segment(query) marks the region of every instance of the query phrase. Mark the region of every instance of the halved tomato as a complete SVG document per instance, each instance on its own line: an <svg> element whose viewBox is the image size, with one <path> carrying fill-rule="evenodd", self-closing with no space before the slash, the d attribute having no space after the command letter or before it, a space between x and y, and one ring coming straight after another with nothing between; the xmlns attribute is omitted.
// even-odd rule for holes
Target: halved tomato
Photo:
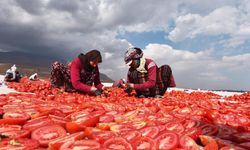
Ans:
<svg viewBox="0 0 250 150"><path fill-rule="evenodd" d="M142 137L138 139L134 142L133 143L133 148L136 150L158 150L158 146L156 142L156 141L149 137Z"/></svg>
<svg viewBox="0 0 250 150"><path fill-rule="evenodd" d="M16 130L1 132L0 135L8 138L15 138L13 139L22 138L29 138L30 134L30 131L28 130L23 130L25 129L21 130Z"/></svg>
<svg viewBox="0 0 250 150"><path fill-rule="evenodd" d="M43 117L36 118L28 121L23 125L23 129L26 129L32 131L40 127L45 126L52 124L54 124L52 120L51 120L46 116L41 116Z"/></svg>
<svg viewBox="0 0 250 150"><path fill-rule="evenodd" d="M66 125L66 130L70 133L75 133L80 131L84 131L84 130L86 127L74 122L67 122Z"/></svg>
<svg viewBox="0 0 250 150"><path fill-rule="evenodd" d="M53 140L58 139L58 138L66 136L66 132L64 128L58 125L47 125L49 126L44 126L37 129L33 131L32 130L31 137L31 138L36 140L39 141L40 145L43 146L48 146L48 143Z"/></svg>
<svg viewBox="0 0 250 150"><path fill-rule="evenodd" d="M132 131L130 131L123 134L121 136L126 139L129 143L132 143L138 139L141 138L141 132L134 130Z"/></svg>
<svg viewBox="0 0 250 150"><path fill-rule="evenodd" d="M115 138L110 138L110 139L104 142L103 147L104 148L110 149L113 150L133 150L132 145L125 140L124 138L120 137L113 137Z"/></svg>
<svg viewBox="0 0 250 150"><path fill-rule="evenodd" d="M153 127L146 127L140 130L142 136L144 136L149 137L154 139L159 133L159 128L155 126L151 126Z"/></svg>
<svg viewBox="0 0 250 150"><path fill-rule="evenodd" d="M159 135L156 139L158 146L159 149L169 150L172 149L177 148L177 147L179 143L179 137L176 133L168 131L165 131L163 134Z"/></svg>
<svg viewBox="0 0 250 150"><path fill-rule="evenodd" d="M116 133L118 133L127 132L135 129L132 125L128 124L115 124L110 126L110 130Z"/></svg>
<svg viewBox="0 0 250 150"><path fill-rule="evenodd" d="M186 150L200 150L199 146L198 146L194 140L188 136L185 135L181 137L180 140L180 147L184 148Z"/></svg>
<svg viewBox="0 0 250 150"><path fill-rule="evenodd" d="M184 128L182 124L177 122L171 122L167 124L166 125L166 130L168 130L176 133L180 135L184 132L185 129Z"/></svg>
<svg viewBox="0 0 250 150"><path fill-rule="evenodd" d="M5 124L19 124L21 125L25 123L26 121L30 119L30 115L27 114L22 112L6 112L5 114L4 112L3 118L5 120ZM1 121L3 124L3 120Z"/></svg>
<svg viewBox="0 0 250 150"><path fill-rule="evenodd" d="M85 139L86 140L71 141L64 143L61 147L62 150L73 150L77 149L86 150L99 150L101 147L100 143L96 142L98 141L93 140L89 140Z"/></svg>
<svg viewBox="0 0 250 150"><path fill-rule="evenodd" d="M109 139L116 136L116 134L114 132L110 131L104 131L97 128L95 128L87 127L85 130L85 136L89 138L90 139L92 139L98 141L100 143L102 143L108 139Z"/></svg>
<svg viewBox="0 0 250 150"><path fill-rule="evenodd" d="M101 115L100 118L101 119L98 121L103 122L105 123L106 122L113 122L114 120L114 116L113 115L105 114L106 115Z"/></svg>
<svg viewBox="0 0 250 150"><path fill-rule="evenodd" d="M61 137L49 142L49 149L58 150L60 149L61 145L67 142L72 141L80 140L84 138L85 137L84 132L76 132L78 133L69 134L71 135Z"/></svg>
<svg viewBox="0 0 250 150"><path fill-rule="evenodd" d="M0 133L5 132L16 130L21 130L22 126L18 125L14 125L2 124L4 125L0 125Z"/></svg>
<svg viewBox="0 0 250 150"><path fill-rule="evenodd" d="M31 150L35 149L39 147L39 142L37 140L24 138L20 138L18 139L12 139L2 140L0 143L1 150Z"/></svg>

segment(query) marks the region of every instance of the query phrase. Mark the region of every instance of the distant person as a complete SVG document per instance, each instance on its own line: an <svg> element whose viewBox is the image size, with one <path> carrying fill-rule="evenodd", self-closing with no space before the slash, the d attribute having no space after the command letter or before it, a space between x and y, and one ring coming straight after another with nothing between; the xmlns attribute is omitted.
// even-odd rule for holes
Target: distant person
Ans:
<svg viewBox="0 0 250 150"><path fill-rule="evenodd" d="M143 52L140 48L134 47L127 49L124 59L125 63L130 66L127 76L127 82L125 92L130 93L131 93L133 89L135 90L138 97L162 97L169 86L170 87L174 87L176 86L172 72L172 71L169 65L164 65L158 68L158 67L155 62L151 59L147 58L144 57Z"/></svg>
<svg viewBox="0 0 250 150"><path fill-rule="evenodd" d="M38 80L38 75L39 74L36 73L32 74L29 78L29 80L36 81L34 80Z"/></svg>
<svg viewBox="0 0 250 150"><path fill-rule="evenodd" d="M104 85L100 82L100 77L99 73L98 64L102 62L102 58L101 53L97 50L91 50L85 54L81 54L77 57L67 66L66 66L61 63L57 62L57 61L52 64L51 79L51 83L53 87L62 87L65 91L70 92L78 91L96 96L101 95L103 89L104 90L105 89Z"/></svg>
<svg viewBox="0 0 250 150"><path fill-rule="evenodd" d="M17 68L15 64L11 67L11 68L7 70L5 76L4 80L8 82L19 82L21 78L21 76L19 72L18 70L17 72Z"/></svg>

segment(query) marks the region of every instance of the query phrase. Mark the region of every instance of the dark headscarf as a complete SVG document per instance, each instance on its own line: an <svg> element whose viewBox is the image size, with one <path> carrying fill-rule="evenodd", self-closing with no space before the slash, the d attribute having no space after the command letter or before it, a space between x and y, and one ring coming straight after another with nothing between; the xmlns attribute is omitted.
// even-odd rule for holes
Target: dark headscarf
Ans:
<svg viewBox="0 0 250 150"><path fill-rule="evenodd" d="M101 53L97 50L92 50L90 51L85 54L81 53L78 57L80 60L82 65L83 65L85 70L87 71L91 71L93 68L90 64L90 63L88 62L93 61L101 63L102 62L102 58Z"/></svg>

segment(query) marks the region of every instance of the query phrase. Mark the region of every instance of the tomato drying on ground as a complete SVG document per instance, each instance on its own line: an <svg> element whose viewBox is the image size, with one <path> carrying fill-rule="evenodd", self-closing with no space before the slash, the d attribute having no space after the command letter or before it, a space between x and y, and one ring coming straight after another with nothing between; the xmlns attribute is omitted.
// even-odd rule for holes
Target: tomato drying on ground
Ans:
<svg viewBox="0 0 250 150"><path fill-rule="evenodd" d="M70 93L64 92L56 88L52 88L48 80L43 80L31 81L23 77L19 83L8 83L8 86L18 91L18 93L0 94L0 145L1 149L49 149L53 150L66 149L134 149L189 149L193 150L197 149L249 149L250 137L250 93L225 97L209 92L196 92L188 93L180 91L165 92L164 98L138 98L128 95L118 88L109 88L108 92L96 97L77 93Z"/></svg>

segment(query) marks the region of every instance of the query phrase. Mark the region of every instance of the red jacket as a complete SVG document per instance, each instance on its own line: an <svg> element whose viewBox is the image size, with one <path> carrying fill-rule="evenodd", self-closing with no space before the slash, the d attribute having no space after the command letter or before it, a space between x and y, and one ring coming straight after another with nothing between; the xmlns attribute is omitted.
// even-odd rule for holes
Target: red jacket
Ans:
<svg viewBox="0 0 250 150"><path fill-rule="evenodd" d="M93 79L94 86L98 89L102 89L103 85L100 81L100 78L98 66L91 72L86 72L83 67L79 58L77 57L71 62L70 67L70 75L72 84L75 89L86 93L90 92L91 86L86 84L88 82Z"/></svg>
<svg viewBox="0 0 250 150"><path fill-rule="evenodd" d="M156 64L153 60L149 59L146 58L145 69L146 69L148 74L148 78L147 81L141 84L135 84L134 87L135 90L141 90L151 88L155 86L156 84L156 78L157 68L158 68ZM174 87L176 86L175 81L173 75L171 75L170 79L170 83L169 87ZM128 82L130 82L129 79L130 77L128 72Z"/></svg>

